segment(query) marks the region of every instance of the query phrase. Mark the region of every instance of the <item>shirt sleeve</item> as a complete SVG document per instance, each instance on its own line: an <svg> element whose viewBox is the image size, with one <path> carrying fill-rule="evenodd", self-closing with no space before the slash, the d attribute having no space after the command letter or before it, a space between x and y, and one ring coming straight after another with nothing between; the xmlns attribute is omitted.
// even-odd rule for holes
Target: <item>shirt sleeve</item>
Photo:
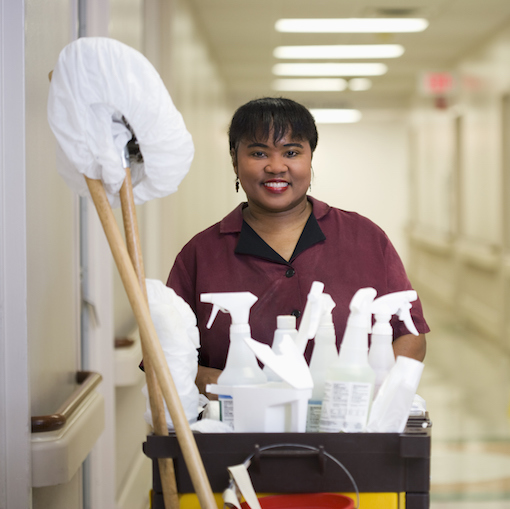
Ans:
<svg viewBox="0 0 510 509"><path fill-rule="evenodd" d="M413 289L407 275L402 261L390 240L386 236L387 242L384 253L386 266L388 293ZM418 332L424 334L431 331L424 317L421 301L418 296L416 301L412 302L411 316ZM394 339L407 334L411 333L404 324L397 316L393 316L391 322L393 329Z"/></svg>
<svg viewBox="0 0 510 509"><path fill-rule="evenodd" d="M190 306L196 314L196 286L194 283L194 275L189 272L188 264L186 264L184 260L186 255L181 251L177 257L171 270L167 282L167 286L173 289L177 295L184 299Z"/></svg>

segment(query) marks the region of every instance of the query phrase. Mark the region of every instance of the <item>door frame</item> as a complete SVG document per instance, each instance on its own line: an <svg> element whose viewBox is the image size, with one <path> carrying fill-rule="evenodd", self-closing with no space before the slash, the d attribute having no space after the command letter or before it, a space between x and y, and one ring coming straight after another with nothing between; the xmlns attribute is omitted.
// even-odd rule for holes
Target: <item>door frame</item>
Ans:
<svg viewBox="0 0 510 509"><path fill-rule="evenodd" d="M0 205L0 404L0 452L0 507L31 507L30 397L28 351L27 313L26 201L25 120L25 50L24 39L25 1L0 0Z"/></svg>

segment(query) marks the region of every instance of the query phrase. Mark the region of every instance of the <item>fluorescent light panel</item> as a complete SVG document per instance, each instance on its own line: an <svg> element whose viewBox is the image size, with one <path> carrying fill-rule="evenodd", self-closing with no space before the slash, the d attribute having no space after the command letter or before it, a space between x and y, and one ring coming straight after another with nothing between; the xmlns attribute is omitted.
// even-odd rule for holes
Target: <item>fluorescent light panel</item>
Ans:
<svg viewBox="0 0 510 509"><path fill-rule="evenodd" d="M428 21L421 18L347 18L327 19L281 19L276 22L275 29L280 32L309 33L393 33L420 32L424 30L428 27Z"/></svg>
<svg viewBox="0 0 510 509"><path fill-rule="evenodd" d="M387 73L387 66L380 63L280 63L273 66L273 74L280 76L375 76Z"/></svg>
<svg viewBox="0 0 510 509"><path fill-rule="evenodd" d="M296 46L281 46L274 49L273 54L274 58L287 59L347 59L370 58L395 58L399 57L404 53L404 49L401 45L393 44L380 44L376 45L318 45Z"/></svg>
<svg viewBox="0 0 510 509"><path fill-rule="evenodd" d="M363 91L368 90L370 89L372 85L372 81L366 78L354 78L349 80L348 85L349 89L353 91Z"/></svg>
<svg viewBox="0 0 510 509"><path fill-rule="evenodd" d="M332 78L306 79L278 79L272 82L272 86L273 90L284 91L342 91L347 88L347 84L346 80L340 78L336 79Z"/></svg>
<svg viewBox="0 0 510 509"><path fill-rule="evenodd" d="M310 111L315 120L317 124L349 123L354 123L359 121L362 116L360 110L348 109L310 109Z"/></svg>

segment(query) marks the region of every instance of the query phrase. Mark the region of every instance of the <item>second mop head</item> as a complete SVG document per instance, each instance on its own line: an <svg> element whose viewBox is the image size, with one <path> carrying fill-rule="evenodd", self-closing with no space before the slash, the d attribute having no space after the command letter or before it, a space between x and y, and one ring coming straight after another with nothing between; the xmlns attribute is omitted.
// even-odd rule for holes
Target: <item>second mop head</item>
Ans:
<svg viewBox="0 0 510 509"><path fill-rule="evenodd" d="M199 392L195 383L198 367L198 349L200 344L196 318L190 306L171 289L167 287L159 280L147 279L146 284L151 316L174 382L188 421L192 423L197 420L199 409ZM149 402L147 398L147 412L144 415L146 422L152 426L152 417ZM167 425L169 429L173 429L173 424L165 404ZM147 390L145 385L143 392L147 396Z"/></svg>

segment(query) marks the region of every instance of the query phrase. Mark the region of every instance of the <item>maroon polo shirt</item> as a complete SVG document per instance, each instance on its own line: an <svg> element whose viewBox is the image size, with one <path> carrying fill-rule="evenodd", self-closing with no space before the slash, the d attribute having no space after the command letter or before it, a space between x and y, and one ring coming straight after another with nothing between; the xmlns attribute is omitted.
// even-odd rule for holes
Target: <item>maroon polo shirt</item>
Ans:
<svg viewBox="0 0 510 509"><path fill-rule="evenodd" d="M212 310L212 305L200 302L200 293L250 291L259 298L250 311L250 324L253 338L271 345L278 315L296 315L298 327L313 280L324 282L324 292L330 294L336 304L333 314L338 346L342 339L348 317L350 300L358 289L365 287L375 287L378 296L393 292L412 289L401 260L385 233L375 224L359 214L334 208L309 196L313 209L290 261L286 261L267 244L258 235L242 218L242 209L247 203L241 204L221 221L195 236L180 252L170 273L167 284L191 306L197 316L201 342L199 361L201 365L223 369L229 345L229 327L232 319L229 314L219 312L210 330L205 327ZM420 301L415 301L411 312L418 331L425 334L429 329L424 319ZM394 338L409 333L403 323L393 318ZM311 354L310 346L307 351L308 361Z"/></svg>

